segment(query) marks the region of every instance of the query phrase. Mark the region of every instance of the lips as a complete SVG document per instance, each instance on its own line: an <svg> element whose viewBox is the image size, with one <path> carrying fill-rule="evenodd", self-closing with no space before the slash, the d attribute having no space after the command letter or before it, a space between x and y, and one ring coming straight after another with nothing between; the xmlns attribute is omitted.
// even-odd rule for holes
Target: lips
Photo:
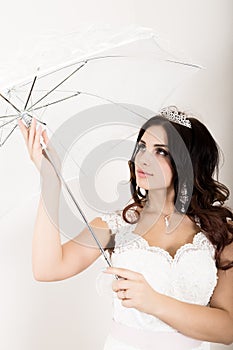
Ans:
<svg viewBox="0 0 233 350"><path fill-rule="evenodd" d="M143 169L138 169L137 172L138 174L151 176L154 174L151 174L142 170Z"/></svg>

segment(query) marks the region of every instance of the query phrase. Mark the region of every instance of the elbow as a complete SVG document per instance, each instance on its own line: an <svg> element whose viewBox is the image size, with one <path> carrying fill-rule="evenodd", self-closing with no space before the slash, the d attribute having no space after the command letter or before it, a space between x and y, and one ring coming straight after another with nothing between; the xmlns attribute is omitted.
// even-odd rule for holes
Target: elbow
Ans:
<svg viewBox="0 0 233 350"><path fill-rule="evenodd" d="M33 261L32 266L32 272L34 279L35 280L39 282L51 282L57 280L56 276L58 271L51 266L46 265L39 263L34 263Z"/></svg>
<svg viewBox="0 0 233 350"><path fill-rule="evenodd" d="M233 339L229 340L228 340L223 343L225 345L229 345L233 344Z"/></svg>
<svg viewBox="0 0 233 350"><path fill-rule="evenodd" d="M48 280L49 279L45 278L45 276L41 274L37 273L35 273L33 272L34 281L35 280L39 282L47 282Z"/></svg>
<svg viewBox="0 0 233 350"><path fill-rule="evenodd" d="M229 338L225 339L224 344L225 345L229 345L233 344L233 334L231 334Z"/></svg>
<svg viewBox="0 0 233 350"><path fill-rule="evenodd" d="M42 264L36 264L33 260L32 265L32 273L34 280L38 281L39 282L45 282L46 280L46 276L45 269L42 269L40 265Z"/></svg>
<svg viewBox="0 0 233 350"><path fill-rule="evenodd" d="M52 276L45 272L33 270L33 276L36 281L41 282L50 282L55 280Z"/></svg>
<svg viewBox="0 0 233 350"><path fill-rule="evenodd" d="M233 324L231 324L231 327L230 327L228 335L226 336L223 342L224 345L229 345L233 344Z"/></svg>

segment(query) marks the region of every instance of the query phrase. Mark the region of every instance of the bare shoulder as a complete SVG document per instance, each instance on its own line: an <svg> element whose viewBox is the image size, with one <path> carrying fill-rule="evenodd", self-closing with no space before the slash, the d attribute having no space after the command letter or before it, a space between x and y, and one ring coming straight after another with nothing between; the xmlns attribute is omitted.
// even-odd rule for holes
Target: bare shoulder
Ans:
<svg viewBox="0 0 233 350"><path fill-rule="evenodd" d="M96 228L104 229L108 230L109 228L109 227L106 221L104 221L101 217L97 216L99 217L95 217L92 221L90 221L91 226L92 226Z"/></svg>
<svg viewBox="0 0 233 350"><path fill-rule="evenodd" d="M233 320L233 287L232 289L233 283L233 267L229 268L231 269L223 270L219 269L218 272L218 280L217 285L210 301L210 306L213 307L219 308L227 311L231 316ZM230 263L233 259L233 242L225 247L221 255L220 263L223 265Z"/></svg>

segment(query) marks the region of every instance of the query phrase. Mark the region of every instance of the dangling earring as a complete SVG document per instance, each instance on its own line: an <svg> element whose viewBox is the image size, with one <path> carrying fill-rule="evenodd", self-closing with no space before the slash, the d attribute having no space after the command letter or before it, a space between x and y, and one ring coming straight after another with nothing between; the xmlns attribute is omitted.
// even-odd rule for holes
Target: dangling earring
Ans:
<svg viewBox="0 0 233 350"><path fill-rule="evenodd" d="M181 190L181 194L179 199L182 205L181 206L181 212L184 213L185 213L185 206L189 199L188 194L187 187L185 183L184 183Z"/></svg>
<svg viewBox="0 0 233 350"><path fill-rule="evenodd" d="M146 198L146 194L143 194L141 191L141 189L138 185L136 190L138 195L142 197L142 198Z"/></svg>

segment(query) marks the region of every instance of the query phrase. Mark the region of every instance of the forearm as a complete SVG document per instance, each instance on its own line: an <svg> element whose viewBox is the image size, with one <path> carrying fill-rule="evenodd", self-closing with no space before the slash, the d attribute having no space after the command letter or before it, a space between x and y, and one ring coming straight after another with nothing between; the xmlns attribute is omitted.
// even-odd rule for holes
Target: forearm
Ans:
<svg viewBox="0 0 233 350"><path fill-rule="evenodd" d="M55 177L51 179L50 184L47 183L43 185L37 213L32 244L32 264L34 277L39 280L51 280L59 264L62 260L62 249L60 235L58 225L59 202L60 190L60 184Z"/></svg>
<svg viewBox="0 0 233 350"><path fill-rule="evenodd" d="M197 305L183 302L171 297L156 292L154 307L152 314L176 329L181 333L192 338L212 342L227 344L231 344L233 341L233 321L228 312L220 309Z"/></svg>

